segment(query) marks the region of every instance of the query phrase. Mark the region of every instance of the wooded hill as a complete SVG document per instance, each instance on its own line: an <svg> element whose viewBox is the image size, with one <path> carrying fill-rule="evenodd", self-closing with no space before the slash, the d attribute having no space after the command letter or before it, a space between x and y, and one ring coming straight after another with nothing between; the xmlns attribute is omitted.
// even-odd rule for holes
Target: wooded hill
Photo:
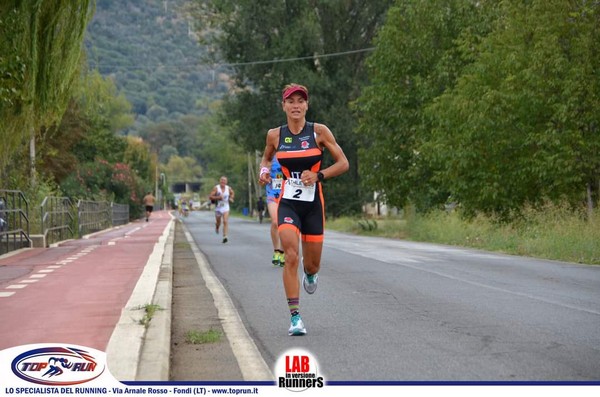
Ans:
<svg viewBox="0 0 600 397"><path fill-rule="evenodd" d="M95 16L88 26L85 42L90 68L96 68L104 76L111 76L133 106L133 111L137 116L136 130L147 121L162 121L176 118L184 114L202 114L202 109L197 106L199 102L204 102L220 97L227 89L226 83L217 81L218 77L210 66L205 64L205 48L198 44L194 31L194 21L187 15L185 0L129 0L125 2L117 0L97 0Z"/></svg>

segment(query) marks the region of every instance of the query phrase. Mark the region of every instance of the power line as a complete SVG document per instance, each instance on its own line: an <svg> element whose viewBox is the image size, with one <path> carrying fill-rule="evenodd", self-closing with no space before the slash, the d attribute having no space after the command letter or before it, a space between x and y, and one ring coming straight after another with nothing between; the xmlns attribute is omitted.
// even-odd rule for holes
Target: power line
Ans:
<svg viewBox="0 0 600 397"><path fill-rule="evenodd" d="M250 65L254 65L276 63L289 62L294 61L311 59L320 58L325 58L346 55L365 52L371 51L375 49L375 47L368 47L370 48L333 53L318 55L300 57L281 59L277 59L260 61L256 61L235 63L229 63L215 64L215 66L224 67L245 66Z"/></svg>
<svg viewBox="0 0 600 397"><path fill-rule="evenodd" d="M332 53L300 57L255 61L232 63L206 63L202 62L198 63L173 64L169 65L149 66L151 65L137 66L129 67L125 65L110 64L92 61L89 63L97 67L112 67L118 70L120 69L135 70L142 70L150 68L158 68L162 69L181 68L199 66L206 66L210 68L230 67L269 64L289 62L312 59L317 59L334 57L372 51L376 48L374 47L370 47L368 48Z"/></svg>

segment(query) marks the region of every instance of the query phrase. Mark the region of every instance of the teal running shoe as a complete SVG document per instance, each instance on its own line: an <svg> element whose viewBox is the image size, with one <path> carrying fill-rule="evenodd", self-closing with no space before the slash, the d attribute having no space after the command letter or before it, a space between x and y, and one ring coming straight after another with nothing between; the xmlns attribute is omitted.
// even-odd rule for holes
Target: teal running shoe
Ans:
<svg viewBox="0 0 600 397"><path fill-rule="evenodd" d="M298 314L291 317L291 324L287 334L290 336L298 336L305 335L307 331L301 318L299 314Z"/></svg>
<svg viewBox="0 0 600 397"><path fill-rule="evenodd" d="M305 290L308 294L312 294L316 291L317 287L318 277L318 273L311 275L304 273L303 278L303 286Z"/></svg>

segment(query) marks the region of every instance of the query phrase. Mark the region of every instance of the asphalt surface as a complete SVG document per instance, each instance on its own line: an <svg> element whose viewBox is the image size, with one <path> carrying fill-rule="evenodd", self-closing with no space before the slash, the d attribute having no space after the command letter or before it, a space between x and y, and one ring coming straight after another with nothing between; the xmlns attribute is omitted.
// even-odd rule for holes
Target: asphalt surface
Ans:
<svg viewBox="0 0 600 397"><path fill-rule="evenodd" d="M380 381L600 381L600 267L493 254L481 251L327 232L318 291L310 296L301 291L300 308L308 330L305 337L288 337L289 316L281 281L281 269L270 265L271 249L267 223L261 224L250 218L232 218L227 245L214 233L214 219L211 212L194 212L182 221L201 275L214 300L218 315L244 380L271 380L274 362L289 348L299 347L310 351L318 360L320 369L328 381ZM148 223L141 221L45 249L28 249L0 258L0 349L31 343L72 343L106 351L109 370L119 380L168 380L173 276L174 219L166 212L156 212ZM147 304L160 306L147 327L141 324Z"/></svg>
<svg viewBox="0 0 600 397"><path fill-rule="evenodd" d="M319 286L314 296L301 291L300 310L308 331L305 337L288 337L289 316L281 280L281 269L270 265L271 249L267 223L260 225L256 220L232 218L228 244L222 244L220 237L214 234L213 219L210 213L195 213L185 220L185 224L233 302L244 324L269 368L288 349L295 347L306 349L316 356L327 379L336 381L599 381L600 375L600 267L534 259L438 245L348 235L327 231L325 240Z"/></svg>

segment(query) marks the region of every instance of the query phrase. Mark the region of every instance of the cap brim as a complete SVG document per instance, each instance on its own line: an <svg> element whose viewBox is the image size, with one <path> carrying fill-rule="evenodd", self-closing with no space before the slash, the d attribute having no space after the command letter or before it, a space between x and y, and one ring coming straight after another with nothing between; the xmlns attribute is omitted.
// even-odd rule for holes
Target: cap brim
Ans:
<svg viewBox="0 0 600 397"><path fill-rule="evenodd" d="M308 95L306 91L301 87L290 87L289 89L284 92L283 99L284 100L288 98L294 94L297 93L301 94L302 97L306 100L308 100Z"/></svg>

